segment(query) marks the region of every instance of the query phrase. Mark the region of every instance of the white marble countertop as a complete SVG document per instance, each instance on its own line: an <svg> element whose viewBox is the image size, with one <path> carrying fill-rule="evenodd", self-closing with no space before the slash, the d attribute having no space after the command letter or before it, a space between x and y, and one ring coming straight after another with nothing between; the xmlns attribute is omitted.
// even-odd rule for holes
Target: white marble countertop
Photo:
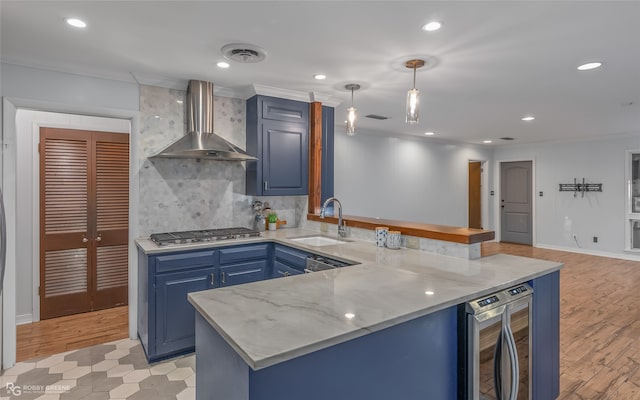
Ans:
<svg viewBox="0 0 640 400"><path fill-rule="evenodd" d="M264 232L262 237L209 243L158 247L151 241L143 239L136 241L139 248L148 254L199 249L259 242L276 242L316 253L357 262L361 264L343 268L262 281L188 294L189 300L196 309L245 361L252 369L257 370L459 304L560 269L563 264L507 255L498 255L472 260L442 256L410 249L393 250L375 247L375 243L357 240L342 244L319 247L301 245L287 238L319 233L300 229L283 229L273 232Z"/></svg>

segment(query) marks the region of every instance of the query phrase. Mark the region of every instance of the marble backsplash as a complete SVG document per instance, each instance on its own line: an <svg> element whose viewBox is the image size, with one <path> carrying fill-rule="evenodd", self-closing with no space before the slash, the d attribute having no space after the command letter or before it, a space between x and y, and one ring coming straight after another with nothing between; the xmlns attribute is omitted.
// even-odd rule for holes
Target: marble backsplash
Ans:
<svg viewBox="0 0 640 400"><path fill-rule="evenodd" d="M239 162L185 159L149 158L186 133L185 104L186 91L140 85L140 142L138 147L140 194L139 219L139 236L146 237L152 233L237 226L254 227L254 214L250 204L255 200L269 201L272 209L278 213L280 219L287 220L287 227L297 227L304 216L308 196L282 196L254 197L245 195L245 162ZM245 148L246 126L245 122L246 110L246 101L216 96L214 100L214 126L215 132L241 148Z"/></svg>

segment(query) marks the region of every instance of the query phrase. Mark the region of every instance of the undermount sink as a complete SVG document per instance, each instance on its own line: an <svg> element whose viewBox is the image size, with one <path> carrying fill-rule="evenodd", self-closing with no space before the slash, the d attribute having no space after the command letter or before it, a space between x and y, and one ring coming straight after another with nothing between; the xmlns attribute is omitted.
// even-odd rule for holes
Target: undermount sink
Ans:
<svg viewBox="0 0 640 400"><path fill-rule="evenodd" d="M350 241L319 235L309 236L289 238L291 240L298 243L316 247L348 243Z"/></svg>

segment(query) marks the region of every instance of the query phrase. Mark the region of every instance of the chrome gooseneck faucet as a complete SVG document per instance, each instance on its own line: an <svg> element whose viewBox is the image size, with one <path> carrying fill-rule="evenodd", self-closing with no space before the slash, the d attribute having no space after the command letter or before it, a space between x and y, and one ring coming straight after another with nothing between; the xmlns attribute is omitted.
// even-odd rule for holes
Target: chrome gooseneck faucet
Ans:
<svg viewBox="0 0 640 400"><path fill-rule="evenodd" d="M339 217L338 226L338 235L341 237L346 237L347 233L345 227L343 223L342 214L342 207L340 201L335 197L331 197L326 200L321 208L320 213L320 218L324 219L325 215L326 208L330 202L336 203L338 207L338 219Z"/></svg>

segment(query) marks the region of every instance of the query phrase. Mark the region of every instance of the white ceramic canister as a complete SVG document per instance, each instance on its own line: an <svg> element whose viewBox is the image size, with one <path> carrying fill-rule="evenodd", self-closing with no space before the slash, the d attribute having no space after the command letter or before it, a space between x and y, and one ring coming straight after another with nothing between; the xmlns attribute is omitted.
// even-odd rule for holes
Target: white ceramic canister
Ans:
<svg viewBox="0 0 640 400"><path fill-rule="evenodd" d="M379 247L385 247L388 233L389 229L388 227L377 227L375 228L376 240L376 245Z"/></svg>
<svg viewBox="0 0 640 400"><path fill-rule="evenodd" d="M387 235L386 246L387 248L392 249L399 249L401 245L401 232L399 231L389 231Z"/></svg>

